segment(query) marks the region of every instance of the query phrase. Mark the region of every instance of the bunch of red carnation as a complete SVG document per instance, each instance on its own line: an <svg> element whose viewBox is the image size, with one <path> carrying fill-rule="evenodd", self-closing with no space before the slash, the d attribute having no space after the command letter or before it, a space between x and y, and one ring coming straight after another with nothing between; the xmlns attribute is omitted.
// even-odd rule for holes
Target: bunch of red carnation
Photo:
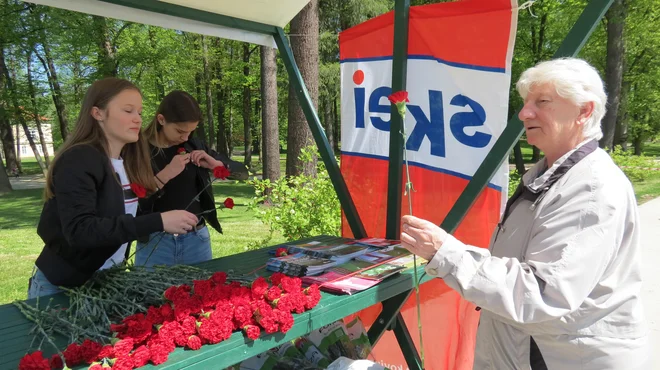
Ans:
<svg viewBox="0 0 660 370"><path fill-rule="evenodd" d="M237 282L228 282L226 272L217 272L207 280L195 280L192 285L172 286L163 293L167 303L160 306L150 306L146 313L138 313L123 319L121 323L111 325L110 330L113 334L113 344L104 346L88 339L81 344L71 343L62 354L68 367L89 364L91 370L108 369L108 364L113 369L135 369L150 363L156 365L166 362L170 353L178 346L197 351L203 344L215 344L228 339L234 331L242 330L249 339L258 339L262 331L267 333L286 332L294 325L293 313L302 313L317 305L321 297L320 290L316 284L303 289L301 280L276 273L269 278L259 277L249 286L244 286ZM44 359L41 350L23 357L18 370L60 369L65 365L57 354L50 360Z"/></svg>

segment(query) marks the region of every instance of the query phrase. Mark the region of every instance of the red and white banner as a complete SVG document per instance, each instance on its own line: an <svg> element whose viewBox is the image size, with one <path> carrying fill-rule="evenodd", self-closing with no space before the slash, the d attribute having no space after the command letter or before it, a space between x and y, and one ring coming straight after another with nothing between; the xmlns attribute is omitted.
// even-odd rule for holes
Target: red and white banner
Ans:
<svg viewBox="0 0 660 370"><path fill-rule="evenodd" d="M454 2L419 6L410 8L407 73L407 90L409 94L405 124L407 139L405 145L410 166L410 175L414 189L413 214L440 224L505 127L507 121L511 67L517 20L517 0L465 0ZM394 14L390 12L342 32L339 37L340 47L342 97L341 170L368 235L372 237L384 237L387 204L390 104L387 97L391 93L392 55L394 32ZM471 369L478 314L471 303L464 301L438 278L422 286L422 312L426 369ZM461 241L486 248L507 198L508 166L505 162L488 185L455 233ZM392 333L387 333L374 349L374 360L394 369L407 369ZM414 298L410 298L402 312L416 345L418 339ZM365 325L370 325L381 310L379 304L360 313ZM344 236L353 236L345 219L342 226ZM408 198L403 196L402 209L405 215L408 209Z"/></svg>

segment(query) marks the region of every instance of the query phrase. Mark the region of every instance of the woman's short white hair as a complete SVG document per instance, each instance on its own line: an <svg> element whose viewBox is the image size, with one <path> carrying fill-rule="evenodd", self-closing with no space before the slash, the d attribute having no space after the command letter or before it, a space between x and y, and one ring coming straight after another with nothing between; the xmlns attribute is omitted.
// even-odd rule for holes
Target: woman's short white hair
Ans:
<svg viewBox="0 0 660 370"><path fill-rule="evenodd" d="M554 86L558 95L573 102L579 106L588 102L594 102L594 112L584 126L584 133L585 138L598 140L602 138L601 121L605 114L606 110L607 96L604 89L604 85L597 70L585 61L577 58L561 58L542 62L523 72L516 84L518 92L524 100L534 85L550 83Z"/></svg>

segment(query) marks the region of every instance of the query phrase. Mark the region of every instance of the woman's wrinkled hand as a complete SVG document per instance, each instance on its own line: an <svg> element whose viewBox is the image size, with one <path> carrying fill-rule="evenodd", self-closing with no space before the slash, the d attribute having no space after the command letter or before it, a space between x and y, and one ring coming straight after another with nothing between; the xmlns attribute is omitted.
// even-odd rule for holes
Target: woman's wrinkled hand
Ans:
<svg viewBox="0 0 660 370"><path fill-rule="evenodd" d="M402 246L414 254L430 261L446 239L448 234L444 230L433 223L416 217L407 215L402 217L402 229L401 238Z"/></svg>

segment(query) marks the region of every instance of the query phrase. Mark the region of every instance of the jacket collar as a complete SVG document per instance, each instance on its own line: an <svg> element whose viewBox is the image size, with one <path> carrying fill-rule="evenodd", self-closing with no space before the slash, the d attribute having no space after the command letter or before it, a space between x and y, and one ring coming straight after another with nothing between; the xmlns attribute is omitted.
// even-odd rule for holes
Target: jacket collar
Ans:
<svg viewBox="0 0 660 370"><path fill-rule="evenodd" d="M545 158L536 163L532 168L523 175L522 180L525 187L532 193L537 194L548 189L560 178L577 163L598 148L598 141L593 139L587 139L579 144L576 148L568 152L553 163L551 167L546 170L547 164Z"/></svg>

